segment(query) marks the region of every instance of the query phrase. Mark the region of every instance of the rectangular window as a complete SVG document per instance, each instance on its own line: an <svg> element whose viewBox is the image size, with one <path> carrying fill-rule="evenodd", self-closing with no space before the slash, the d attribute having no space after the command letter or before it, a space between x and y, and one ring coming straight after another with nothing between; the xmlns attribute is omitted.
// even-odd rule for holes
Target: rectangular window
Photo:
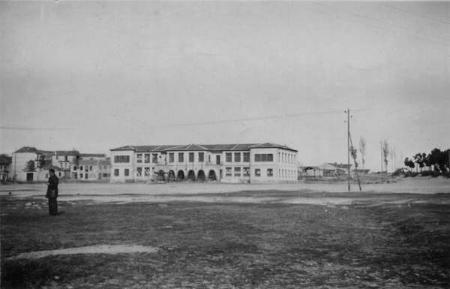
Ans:
<svg viewBox="0 0 450 289"><path fill-rule="evenodd" d="M172 163L174 162L174 153L172 152L173 153L169 153L169 162Z"/></svg>
<svg viewBox="0 0 450 289"><path fill-rule="evenodd" d="M83 169L83 166L80 166L80 171L84 170Z"/></svg>
<svg viewBox="0 0 450 289"><path fill-rule="evenodd" d="M189 162L194 162L194 154L195 153L191 152L189 154Z"/></svg>
<svg viewBox="0 0 450 289"><path fill-rule="evenodd" d="M155 153L153 154L152 155L152 163L157 163L158 161L158 155L159 154Z"/></svg>
<svg viewBox="0 0 450 289"><path fill-rule="evenodd" d="M136 174L137 177L141 177L142 175L142 167L137 167Z"/></svg>
<svg viewBox="0 0 450 289"><path fill-rule="evenodd" d="M231 167L227 167L226 170L226 176L231 176L232 174L232 168Z"/></svg>
<svg viewBox="0 0 450 289"><path fill-rule="evenodd" d="M92 171L93 169L92 165L91 167L90 165L89 170Z"/></svg>
<svg viewBox="0 0 450 289"><path fill-rule="evenodd" d="M204 162L204 152L199 152L198 155L198 161L200 162Z"/></svg>
<svg viewBox="0 0 450 289"><path fill-rule="evenodd" d="M150 176L150 168L149 167L145 167L144 173L146 177L147 175L147 177Z"/></svg>
<svg viewBox="0 0 450 289"><path fill-rule="evenodd" d="M119 169L114 169L114 176L119 176Z"/></svg>
<svg viewBox="0 0 450 289"><path fill-rule="evenodd" d="M85 176L85 179L88 179L88 174L86 172Z"/></svg>
<svg viewBox="0 0 450 289"><path fill-rule="evenodd" d="M235 167L234 170L234 176L239 177L241 176L241 168L239 167Z"/></svg>
<svg viewBox="0 0 450 289"><path fill-rule="evenodd" d="M255 169L255 176L259 177L260 175L261 177L261 170L259 169Z"/></svg>
<svg viewBox="0 0 450 289"><path fill-rule="evenodd" d="M234 155L234 162L241 162L241 153L239 152L235 152Z"/></svg>
<svg viewBox="0 0 450 289"><path fill-rule="evenodd" d="M124 175L127 176L129 176L129 169L125 169L124 171Z"/></svg>
<svg viewBox="0 0 450 289"><path fill-rule="evenodd" d="M117 163L129 163L130 161L130 156L126 155L118 155L114 156L114 162Z"/></svg>
<svg viewBox="0 0 450 289"><path fill-rule="evenodd" d="M255 162L273 162L273 154L255 154L254 159L255 157Z"/></svg>
<svg viewBox="0 0 450 289"><path fill-rule="evenodd" d="M150 154L145 154L144 157L144 162L146 163L150 163Z"/></svg>
<svg viewBox="0 0 450 289"><path fill-rule="evenodd" d="M250 160L250 153L248 152L244 152L243 155L243 161L245 162L249 162Z"/></svg>
<svg viewBox="0 0 450 289"><path fill-rule="evenodd" d="M273 175L273 169L272 168L268 168L267 171L267 175L268 177L272 177Z"/></svg>
<svg viewBox="0 0 450 289"><path fill-rule="evenodd" d="M142 163L142 154L137 154L137 163Z"/></svg>
<svg viewBox="0 0 450 289"><path fill-rule="evenodd" d="M81 172L80 177L80 179L83 179L84 176Z"/></svg>
<svg viewBox="0 0 450 289"><path fill-rule="evenodd" d="M104 173L103 172L103 176L104 178L108 177L108 174Z"/></svg>
<svg viewBox="0 0 450 289"><path fill-rule="evenodd" d="M184 161L184 153L178 153L178 162L183 163Z"/></svg>
<svg viewBox="0 0 450 289"><path fill-rule="evenodd" d="M231 153L226 153L226 162L232 162L232 153L230 152Z"/></svg>
<svg viewBox="0 0 450 289"><path fill-rule="evenodd" d="M248 167L244 167L243 170L243 176L248 177L250 174L250 168Z"/></svg>

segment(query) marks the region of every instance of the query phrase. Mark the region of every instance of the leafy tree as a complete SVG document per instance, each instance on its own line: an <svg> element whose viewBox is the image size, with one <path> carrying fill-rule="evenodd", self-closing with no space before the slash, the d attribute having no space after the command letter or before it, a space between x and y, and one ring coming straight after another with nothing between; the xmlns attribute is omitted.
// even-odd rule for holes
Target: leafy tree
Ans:
<svg viewBox="0 0 450 289"><path fill-rule="evenodd" d="M414 169L415 165L413 160L412 160L407 157L408 158L405 158L404 162L405 166L409 167L410 168L412 169L410 170Z"/></svg>
<svg viewBox="0 0 450 289"><path fill-rule="evenodd" d="M425 165L425 163L427 156L425 153L417 153L413 158L415 162L416 163L417 163L419 168L421 172L422 170Z"/></svg>

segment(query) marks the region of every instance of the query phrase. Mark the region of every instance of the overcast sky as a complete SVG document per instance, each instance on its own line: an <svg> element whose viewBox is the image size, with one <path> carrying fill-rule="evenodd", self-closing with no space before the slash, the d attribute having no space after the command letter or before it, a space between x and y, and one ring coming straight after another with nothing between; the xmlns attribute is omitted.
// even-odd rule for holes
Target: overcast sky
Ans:
<svg viewBox="0 0 450 289"><path fill-rule="evenodd" d="M346 107L353 109L352 134L355 144L363 136L367 141L367 166L375 170L380 168L380 140L386 139L395 148L398 158L437 147L446 148L450 147L449 47L449 3L406 3L211 2L169 3L147 2L109 2L105 3L52 1L50 2L0 2L0 87L1 105L0 152L9 153L25 145L46 149L77 149L83 152L108 152L110 148L128 144L161 144L273 142L287 145L299 150L298 158L301 163L314 165L326 162L346 162ZM250 118L245 121L228 121Z"/></svg>

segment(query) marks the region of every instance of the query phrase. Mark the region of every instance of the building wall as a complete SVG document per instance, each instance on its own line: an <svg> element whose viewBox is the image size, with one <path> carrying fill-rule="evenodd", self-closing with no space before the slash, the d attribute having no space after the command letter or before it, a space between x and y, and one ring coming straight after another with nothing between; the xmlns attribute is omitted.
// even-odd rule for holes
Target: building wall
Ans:
<svg viewBox="0 0 450 289"><path fill-rule="evenodd" d="M205 151L178 151L156 152L111 151L111 182L140 181L146 181L155 180L160 172L164 178L181 179L187 180L192 173L195 180L197 180L203 175L205 180L209 180L209 175L214 176L216 180L228 183L243 183L290 182L296 181L298 176L297 163L297 153L290 150L275 148L253 148L249 151L225 151L221 152ZM259 154L272 155L271 161L256 161L255 156ZM129 156L129 163L116 162L116 156ZM199 160L199 153L204 153L203 161ZM125 177L124 173L125 169L129 169L129 175ZM119 170L119 176L115 175L115 170ZM191 152L194 157L192 162L190 159ZM220 157L220 162L218 165L216 157ZM246 152L249 159L245 159ZM184 156L180 159L180 154Z"/></svg>
<svg viewBox="0 0 450 289"><path fill-rule="evenodd" d="M37 154L35 153L13 153L12 156L12 165L13 177L17 181L27 181L27 173L25 170L29 161L32 160L34 163L36 171L37 169ZM36 180L37 173L33 173L33 180Z"/></svg>
<svg viewBox="0 0 450 289"><path fill-rule="evenodd" d="M118 182L135 181L135 152L131 150L129 151L111 151L111 174L110 172L111 178L111 182ZM116 162L116 156L129 156L129 162ZM128 171L128 176L124 174L127 169ZM115 174L117 169L118 175Z"/></svg>
<svg viewBox="0 0 450 289"><path fill-rule="evenodd" d="M297 170L297 159L296 152L277 148L256 148L250 150L251 154L250 165L251 169L250 178L250 183L284 182L292 182L297 180L298 173ZM266 155L269 154L273 155L273 161L256 161L256 155Z"/></svg>

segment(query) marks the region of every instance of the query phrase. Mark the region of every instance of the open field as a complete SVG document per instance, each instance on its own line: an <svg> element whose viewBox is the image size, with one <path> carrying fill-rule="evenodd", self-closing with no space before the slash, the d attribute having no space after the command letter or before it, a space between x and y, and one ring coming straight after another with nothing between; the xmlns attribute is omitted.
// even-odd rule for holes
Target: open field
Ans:
<svg viewBox="0 0 450 289"><path fill-rule="evenodd" d="M193 184L155 185L63 184L59 217L48 216L40 185L0 187L1 195L2 288L449 288L450 282L450 183L443 179L423 179L383 185L362 193L345 193L345 184L336 184L341 190L326 190L306 184L281 185L275 186ZM106 254L105 245L119 250ZM35 251L33 255L19 255Z"/></svg>

